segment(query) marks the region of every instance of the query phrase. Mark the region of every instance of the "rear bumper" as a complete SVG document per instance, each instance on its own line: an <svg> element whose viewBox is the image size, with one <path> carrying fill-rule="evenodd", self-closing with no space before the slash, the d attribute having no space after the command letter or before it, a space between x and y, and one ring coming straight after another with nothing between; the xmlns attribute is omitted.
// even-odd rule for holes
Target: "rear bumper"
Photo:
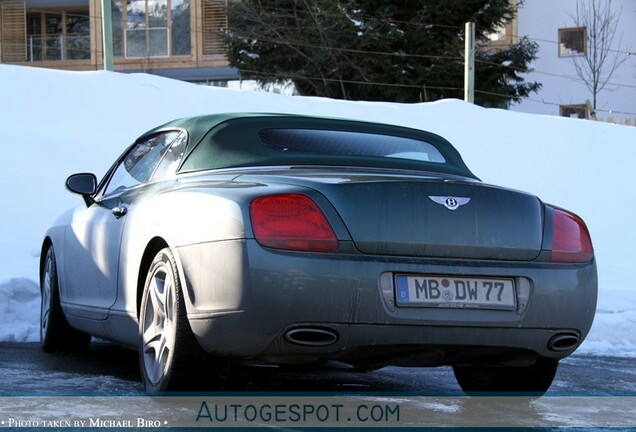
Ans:
<svg viewBox="0 0 636 432"><path fill-rule="evenodd" d="M429 365L452 364L479 358L495 357L513 362L531 362L537 357L562 358L572 353L580 342L559 350L547 347L554 336L563 334L583 340L591 327L596 306L597 286L596 266L594 262L583 265L483 261L433 260L392 257L371 257L355 253L323 254L293 253L265 249L252 240L198 244L177 249L186 278L188 315L194 333L203 348L214 355L244 360L293 363L325 359L337 359L345 362L404 365ZM523 283L526 298L519 297L517 310L511 311L394 307L393 273L405 273L472 276L511 277ZM316 344L312 344L312 329L332 333L335 337L322 339L317 332ZM300 341L289 336L289 330L301 329Z"/></svg>

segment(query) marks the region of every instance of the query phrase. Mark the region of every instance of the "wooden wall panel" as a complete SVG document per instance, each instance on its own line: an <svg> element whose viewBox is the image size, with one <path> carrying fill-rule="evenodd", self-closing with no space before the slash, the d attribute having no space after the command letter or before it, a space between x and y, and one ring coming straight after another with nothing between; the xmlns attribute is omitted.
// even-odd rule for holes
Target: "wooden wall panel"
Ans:
<svg viewBox="0 0 636 432"><path fill-rule="evenodd" d="M227 0L203 0L202 5L203 10L202 15L203 49L203 55L224 54L224 45L220 30L227 27Z"/></svg>
<svg viewBox="0 0 636 432"><path fill-rule="evenodd" d="M4 0L0 2L0 16L1 22L0 29L0 37L2 44L2 61L7 62L18 62L26 60L26 11L25 0Z"/></svg>

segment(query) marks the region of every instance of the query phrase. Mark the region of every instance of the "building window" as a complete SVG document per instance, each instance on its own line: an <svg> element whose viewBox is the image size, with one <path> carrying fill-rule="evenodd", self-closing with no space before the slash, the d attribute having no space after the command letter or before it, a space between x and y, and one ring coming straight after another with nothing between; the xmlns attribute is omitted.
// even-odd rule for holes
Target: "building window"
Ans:
<svg viewBox="0 0 636 432"><path fill-rule="evenodd" d="M57 61L90 59L91 55L90 38L90 21L88 8L76 10L50 11L28 10L26 15L27 37L27 60L32 61Z"/></svg>
<svg viewBox="0 0 636 432"><path fill-rule="evenodd" d="M585 55L586 51L586 28L567 28L558 30L558 41L559 57L568 57L581 55Z"/></svg>
<svg viewBox="0 0 636 432"><path fill-rule="evenodd" d="M518 21L516 16L508 22L496 28L494 32L486 35L489 41L488 46L494 48L507 48L512 45L518 43Z"/></svg>
<svg viewBox="0 0 636 432"><path fill-rule="evenodd" d="M191 56L191 47L190 0L113 0L112 5L113 37L113 51L115 56L131 58L177 56Z"/></svg>
<svg viewBox="0 0 636 432"><path fill-rule="evenodd" d="M585 119L589 118L588 117L588 110L586 104L575 104L573 105L560 105L560 116L565 117Z"/></svg>
<svg viewBox="0 0 636 432"><path fill-rule="evenodd" d="M493 33L486 34L491 44L504 44L508 42L509 36L509 31L507 25L502 25L497 27Z"/></svg>

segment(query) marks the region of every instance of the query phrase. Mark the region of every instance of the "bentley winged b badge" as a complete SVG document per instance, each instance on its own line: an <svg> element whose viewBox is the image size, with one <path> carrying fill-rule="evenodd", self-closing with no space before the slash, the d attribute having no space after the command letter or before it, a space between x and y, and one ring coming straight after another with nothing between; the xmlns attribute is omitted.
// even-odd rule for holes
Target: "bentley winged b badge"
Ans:
<svg viewBox="0 0 636 432"><path fill-rule="evenodd" d="M470 198L463 197L441 196L429 196L430 199L435 202L444 206L450 210L455 210L461 206L467 204L470 200Z"/></svg>

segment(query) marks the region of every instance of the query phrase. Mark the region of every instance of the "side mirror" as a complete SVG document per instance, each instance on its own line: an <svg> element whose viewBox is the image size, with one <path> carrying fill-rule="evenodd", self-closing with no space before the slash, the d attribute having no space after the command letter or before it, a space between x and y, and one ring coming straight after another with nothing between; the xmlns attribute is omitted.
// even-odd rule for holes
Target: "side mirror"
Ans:
<svg viewBox="0 0 636 432"><path fill-rule="evenodd" d="M97 185L97 180L95 175L91 173L80 173L78 174L74 174L67 178L66 183L66 188L70 191L74 193L79 194L85 197L93 195L96 191Z"/></svg>

